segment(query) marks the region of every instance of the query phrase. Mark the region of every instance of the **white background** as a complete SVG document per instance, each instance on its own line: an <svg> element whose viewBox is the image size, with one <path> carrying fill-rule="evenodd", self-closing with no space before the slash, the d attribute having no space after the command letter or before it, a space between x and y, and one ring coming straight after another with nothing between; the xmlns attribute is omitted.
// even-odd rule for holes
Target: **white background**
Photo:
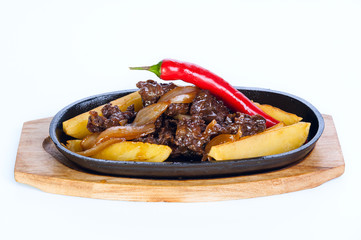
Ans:
<svg viewBox="0 0 361 240"><path fill-rule="evenodd" d="M361 202L360 191L361 177L360 142L359 137L360 133L361 27L361 1L332 1L311 0L301 1L210 1L183 0L179 1L38 1L0 1L0 69L2 114L1 119L0 184L0 239L161 239L361 239ZM13 172L22 124L27 121L52 116L63 107L79 99L95 94L135 87L135 82L156 77L150 73L138 71L129 71L128 66L147 65L156 63L164 58L172 58L195 63L211 70L235 85L268 88L292 93L309 101L323 113L333 115L346 164L345 174L314 189L274 196L250 199L207 203L149 203L97 200L50 194L14 181Z"/></svg>

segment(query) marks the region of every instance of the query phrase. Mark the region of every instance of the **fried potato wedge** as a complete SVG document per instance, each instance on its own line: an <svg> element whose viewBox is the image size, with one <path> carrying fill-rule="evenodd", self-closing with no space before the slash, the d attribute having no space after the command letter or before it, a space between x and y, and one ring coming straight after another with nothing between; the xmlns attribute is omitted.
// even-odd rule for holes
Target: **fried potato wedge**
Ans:
<svg viewBox="0 0 361 240"><path fill-rule="evenodd" d="M88 119L89 117L89 113L85 112L68 120L63 122L63 131L68 135L78 139L82 139L90 133L86 126L87 126ZM142 108L142 100L140 94L137 92L135 92L110 102L114 105L118 105L121 111L126 111L127 107L133 104L134 104L135 110L136 111L140 111L138 110ZM103 105L91 110L98 112L101 116L101 110L104 105Z"/></svg>
<svg viewBox="0 0 361 240"><path fill-rule="evenodd" d="M270 105L264 104L255 103L261 110L275 119L281 122L283 122L287 125L291 125L301 121L303 119L295 114L291 113L290 113L276 107Z"/></svg>
<svg viewBox="0 0 361 240"><path fill-rule="evenodd" d="M104 149L98 153L92 156L94 158L110 160L133 161L164 162L169 156L173 149L165 145L160 145L147 143L126 141L124 142L116 143Z"/></svg>
<svg viewBox="0 0 361 240"><path fill-rule="evenodd" d="M70 151L74 152L78 152L83 151L83 149L81 145L81 140L75 139L77 140L68 140L65 147L69 149Z"/></svg>
<svg viewBox="0 0 361 240"><path fill-rule="evenodd" d="M311 124L306 122L298 122L298 123L291 125L262 132L258 134L241 138L237 141L214 146L211 149L208 155L216 160L226 160L250 158L278 154L293 150L304 144L307 138Z"/></svg>
<svg viewBox="0 0 361 240"><path fill-rule="evenodd" d="M89 157L100 159L112 160L131 161L139 161L158 162L162 162L166 160L169 156L172 151L171 148L165 145L160 145L147 143L137 142L125 141L123 142L115 143L107 147L96 154ZM74 152L79 152L83 151L81 144L81 140L75 139L77 140L68 140L66 146L70 150Z"/></svg>

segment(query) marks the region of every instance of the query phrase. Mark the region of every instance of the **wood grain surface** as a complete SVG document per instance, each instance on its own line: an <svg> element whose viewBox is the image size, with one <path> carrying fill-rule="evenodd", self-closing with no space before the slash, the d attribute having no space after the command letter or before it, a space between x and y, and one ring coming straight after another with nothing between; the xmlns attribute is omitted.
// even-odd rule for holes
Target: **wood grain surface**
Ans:
<svg viewBox="0 0 361 240"><path fill-rule="evenodd" d="M188 180L164 180L131 178L100 175L81 169L68 160L58 152L48 136L49 125L52 118L48 118L31 121L24 123L19 144L14 173L16 182L30 185L48 193L90 198L129 201L170 202L196 202L219 201L258 197L292 192L316 187L330 180L340 176L344 173L345 164L333 120L330 115L323 115L325 122L325 130L313 151L302 161L296 164L280 170L265 173L223 178Z"/></svg>

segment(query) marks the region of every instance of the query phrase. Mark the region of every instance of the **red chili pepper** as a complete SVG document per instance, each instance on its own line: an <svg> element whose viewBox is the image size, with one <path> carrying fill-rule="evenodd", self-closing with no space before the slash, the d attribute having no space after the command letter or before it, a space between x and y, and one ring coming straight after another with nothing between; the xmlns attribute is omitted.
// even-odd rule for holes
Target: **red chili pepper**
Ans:
<svg viewBox="0 0 361 240"><path fill-rule="evenodd" d="M202 89L209 90L214 95L223 100L227 106L229 106L232 110L245 113L250 115L254 115L258 114L262 116L266 119L266 126L270 127L275 125L280 122L266 114L241 92L236 89L223 79L211 72L201 67L194 64L167 59L165 59L155 65L143 67L131 67L130 70L147 70L153 72L160 78L164 80L181 80L195 85Z"/></svg>

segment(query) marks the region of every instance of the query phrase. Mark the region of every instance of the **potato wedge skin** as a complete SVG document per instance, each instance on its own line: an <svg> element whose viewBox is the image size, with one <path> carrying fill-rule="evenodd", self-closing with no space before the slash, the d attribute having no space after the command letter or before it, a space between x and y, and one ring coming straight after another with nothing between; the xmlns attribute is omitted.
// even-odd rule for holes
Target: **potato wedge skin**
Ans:
<svg viewBox="0 0 361 240"><path fill-rule="evenodd" d="M173 149L165 145L161 145L139 142L124 141L126 142L115 143L104 149L98 153L90 157L101 159L111 160L130 161L139 161L158 162L162 162L166 160L169 156Z"/></svg>
<svg viewBox="0 0 361 240"><path fill-rule="evenodd" d="M303 119L295 114L291 113L290 113L276 107L270 105L264 104L255 103L260 109L272 117L281 122L283 122L287 125L291 125L301 121Z"/></svg>
<svg viewBox="0 0 361 240"><path fill-rule="evenodd" d="M295 149L304 144L307 138L311 124L306 122L298 122L298 123L280 128L263 132L255 135L242 138L235 142L227 143L215 146L212 147L208 155L216 160L226 160L250 158L271 155L287 152Z"/></svg>
<svg viewBox="0 0 361 240"><path fill-rule="evenodd" d="M82 139L90 133L86 126L88 121L89 114L90 113L86 112L72 118L68 120L63 122L63 131L68 135L78 139ZM134 104L135 110L136 111L140 111L138 110L142 108L142 100L140 95L138 92L136 92L129 94L113 101L110 102L114 105L118 105L121 111L125 111L127 107L133 104ZM101 110L104 105L103 105L91 110L101 113Z"/></svg>

